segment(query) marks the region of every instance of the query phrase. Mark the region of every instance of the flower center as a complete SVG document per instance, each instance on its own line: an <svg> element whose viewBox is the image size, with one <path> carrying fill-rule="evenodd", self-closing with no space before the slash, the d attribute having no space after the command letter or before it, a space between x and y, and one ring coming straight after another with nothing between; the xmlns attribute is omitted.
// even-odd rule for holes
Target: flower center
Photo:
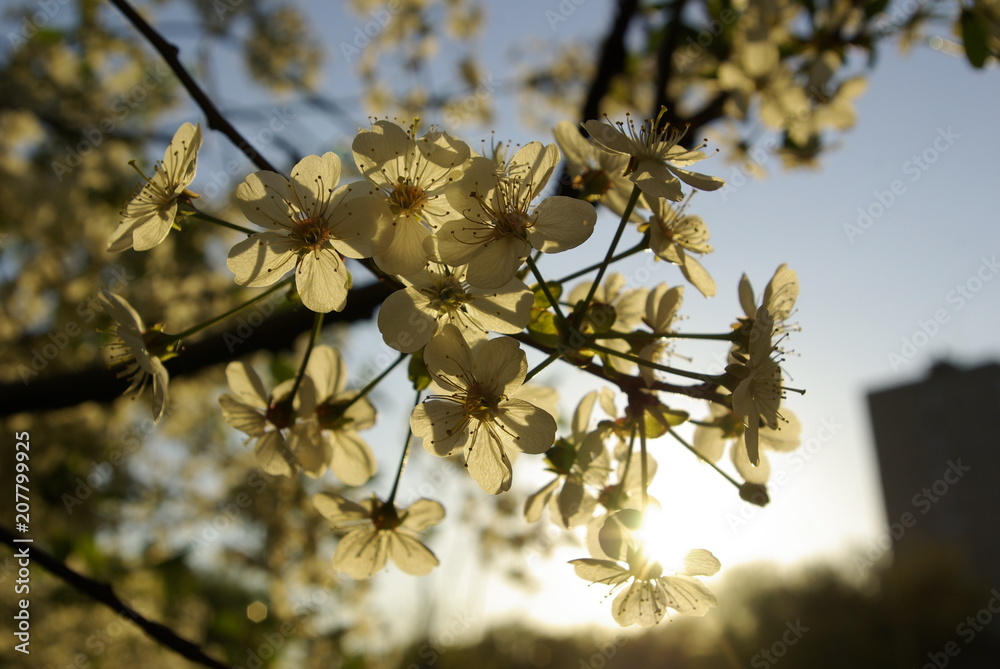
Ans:
<svg viewBox="0 0 1000 669"><path fill-rule="evenodd" d="M296 226L291 232L291 236L299 242L303 248L311 250L319 250L332 235L331 231L327 227L322 220L315 217L308 217L296 222Z"/></svg>
<svg viewBox="0 0 1000 669"><path fill-rule="evenodd" d="M463 405L463 410L466 417L471 417L481 421L487 421L491 419L496 411L500 403L507 398L503 396L492 396L479 382L475 382L470 386L465 394Z"/></svg>
<svg viewBox="0 0 1000 669"><path fill-rule="evenodd" d="M389 195L389 202L391 210L394 215L419 213L423 208L427 200L425 190L419 186L410 183L403 177L398 177L397 182L393 187L392 191Z"/></svg>

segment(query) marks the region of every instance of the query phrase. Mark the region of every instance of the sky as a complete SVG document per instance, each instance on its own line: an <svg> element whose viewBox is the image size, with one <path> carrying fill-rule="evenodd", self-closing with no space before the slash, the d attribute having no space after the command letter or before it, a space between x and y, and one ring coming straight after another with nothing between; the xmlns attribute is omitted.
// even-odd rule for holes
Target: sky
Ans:
<svg viewBox="0 0 1000 669"><path fill-rule="evenodd" d="M690 210L707 221L716 251L702 260L720 287L717 296L708 301L689 288L683 310L688 332L722 332L740 314L736 285L745 271L759 294L780 263L797 270L802 288L794 321L802 328L786 340L788 384L808 391L786 402L803 423L802 446L793 455L773 457L771 503L765 510L741 503L732 487L682 449L665 445L654 451L661 468L653 494L664 504L665 531L680 549L708 548L728 567L763 559L785 566L825 560L853 570L852 554L874 547L887 530L865 398L867 392L918 380L938 358L970 366L1000 357L1000 313L998 309L1000 237L996 231L996 157L1000 152L996 115L1000 100L996 69L976 73L962 60L920 45L905 57L888 47L869 78L868 91L856 102L858 121L815 170L784 171L777 156L762 163L768 178L742 180L739 168L715 156L698 168L735 184L695 198ZM512 79L511 46L527 40L578 35L600 37L606 21L608 3L586 2L552 30L544 14L559 2L505 2L506 15L490 14L482 42L485 71L499 84ZM479 583L492 615L523 615L610 623L609 603L561 564L548 575L558 589L530 600L492 581ZM306 111L293 122L296 147L317 154L346 139L342 126ZM359 19L336 17L340 4L306 2L329 45L352 42ZM516 111L517 98L497 95L497 136L518 141L553 140L524 128ZM603 217L585 250L547 265L555 276L596 259L616 223ZM320 88L349 98L358 86L335 45ZM588 388L569 370L554 370L537 378L560 385L565 415ZM384 352L370 325L351 337L356 359L371 359ZM534 463L519 462L514 476L523 494L546 482ZM476 580L476 570L458 565L432 577L428 587L446 587L456 579ZM443 560L462 565L462 542L444 532L435 546ZM240 83L216 77L224 107L238 99ZM683 282L677 269L655 264L651 281ZM373 441L392 441L385 462L395 462L395 428L372 431ZM409 410L387 393L379 393L385 415ZM222 152L219 138L206 141L206 166ZM651 262L645 255L620 266L628 275ZM435 467L418 452L413 473ZM227 71L226 52L221 53L216 73ZM388 575L385 588L397 587L398 575ZM186 108L184 120L196 119L197 110ZM184 35L169 35L185 48ZM387 383L405 383L398 374Z"/></svg>

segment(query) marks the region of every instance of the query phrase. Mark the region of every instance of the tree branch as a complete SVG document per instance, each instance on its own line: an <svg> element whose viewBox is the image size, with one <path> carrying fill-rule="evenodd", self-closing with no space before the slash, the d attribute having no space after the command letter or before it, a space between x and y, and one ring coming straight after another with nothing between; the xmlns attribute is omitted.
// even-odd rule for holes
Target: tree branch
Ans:
<svg viewBox="0 0 1000 669"><path fill-rule="evenodd" d="M92 579L73 570L50 554L32 544L17 542L14 535L6 527L0 526L0 542L7 544L13 550L18 551L27 548L29 562L39 564L45 569L85 596L106 606L120 615L130 620L156 642L191 661L213 669L230 669L227 665L207 655L199 646L181 637L165 625L149 620L137 612L117 596L110 585Z"/></svg>
<svg viewBox="0 0 1000 669"><path fill-rule="evenodd" d="M182 84L205 114L209 127L224 133L259 169L278 172L239 132L222 114L204 91L194 80L179 60L179 49L168 41L137 13L127 0L109 0L148 41L165 60Z"/></svg>
<svg viewBox="0 0 1000 669"><path fill-rule="evenodd" d="M290 349L296 337L312 328L313 312L303 307L292 310L278 311L249 333L245 324L234 325L224 332L212 335L185 347L179 356L167 361L165 365L172 379L193 375L208 367L229 362L259 350L277 351ZM50 411L75 406L87 401L111 403L127 389L129 383L118 378L113 370L96 366L84 370L34 379L28 382L11 382L0 384L0 417L26 412ZM371 318L375 309L393 290L380 282L350 291L344 311L328 313L326 324L350 323Z"/></svg>
<svg viewBox="0 0 1000 669"><path fill-rule="evenodd" d="M599 118L601 102L608 92L613 79L624 70L626 59L625 36L629 26L638 9L638 0L618 0L618 8L615 19L602 44L596 71L588 89L580 114L580 123ZM565 163L560 170L558 195L574 197L574 190Z"/></svg>

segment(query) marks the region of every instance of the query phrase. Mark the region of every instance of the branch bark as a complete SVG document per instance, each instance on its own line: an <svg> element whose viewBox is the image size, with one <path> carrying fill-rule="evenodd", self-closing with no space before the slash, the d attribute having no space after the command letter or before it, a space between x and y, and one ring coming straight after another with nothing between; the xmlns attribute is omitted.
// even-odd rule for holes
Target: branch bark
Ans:
<svg viewBox="0 0 1000 669"><path fill-rule="evenodd" d="M225 134L259 169L278 172L239 132L222 114L205 92L197 83L179 60L179 49L167 40L139 15L127 0L109 0L160 54L204 113L209 127Z"/></svg>
<svg viewBox="0 0 1000 669"><path fill-rule="evenodd" d="M172 630L164 625L150 620L140 614L118 597L111 586L83 575L73 570L50 554L31 543L18 542L9 529L0 525L0 542L8 545L16 553L27 548L27 558L31 563L39 565L85 596L106 606L121 616L130 620L154 641L193 662L214 669L230 669L227 665L209 656L196 644L178 635Z"/></svg>
<svg viewBox="0 0 1000 669"><path fill-rule="evenodd" d="M278 351L290 349L296 337L312 328L313 312L302 306L296 309L279 311L247 335L242 326L234 326L223 332L209 336L185 347L179 356L168 361L165 365L172 379L196 374L211 366L226 363L260 350ZM14 382L0 384L0 417L26 412L43 412L75 406L88 401L107 403L114 401L127 389L127 383L107 368L96 366L80 371L39 378L28 383ZM351 290L345 310L328 314L325 324L349 323L370 319L376 308L393 290L382 282Z"/></svg>

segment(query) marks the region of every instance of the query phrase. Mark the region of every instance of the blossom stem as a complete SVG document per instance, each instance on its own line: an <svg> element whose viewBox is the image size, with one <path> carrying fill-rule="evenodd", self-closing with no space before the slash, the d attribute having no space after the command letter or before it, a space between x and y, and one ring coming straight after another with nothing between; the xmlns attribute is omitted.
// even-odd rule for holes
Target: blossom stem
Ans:
<svg viewBox="0 0 1000 669"><path fill-rule="evenodd" d="M708 340L729 341L736 342L739 337L738 331L734 330L728 333L714 334L686 333L653 333L657 338ZM644 340L649 338L651 333L642 332L623 333L612 331L608 333L591 335L594 340L610 339L631 340Z"/></svg>
<svg viewBox="0 0 1000 669"><path fill-rule="evenodd" d="M341 412L346 412L355 403L363 398L389 374L402 360L406 358L408 354L404 353L400 353L396 360L392 362L389 366L367 384L348 402L341 408Z"/></svg>
<svg viewBox="0 0 1000 669"><path fill-rule="evenodd" d="M557 351L553 351L547 358L537 365L527 373L522 383L526 383L537 374L540 372L553 362L561 357L560 353Z"/></svg>
<svg viewBox="0 0 1000 669"><path fill-rule="evenodd" d="M194 326L180 333L176 334L166 335L173 341L180 341L216 324L265 299L275 292L285 287L290 284L294 277L291 277L281 281L259 295L242 304L227 311L222 314L207 321Z"/></svg>
<svg viewBox="0 0 1000 669"><path fill-rule="evenodd" d="M290 406L294 406L294 399L304 377L308 362L322 327L325 314L317 311L314 316L314 320L307 348L304 355L292 388L287 400Z"/></svg>
<svg viewBox="0 0 1000 669"><path fill-rule="evenodd" d="M222 227L230 229L250 235L255 234L260 231L255 231L250 229L218 218L194 208L188 215L213 224Z"/></svg>
<svg viewBox="0 0 1000 669"><path fill-rule="evenodd" d="M615 250L641 193L641 191L638 186L634 186L631 195L623 213L620 223L606 255L604 259L598 268L598 272L584 301L585 306L590 304L603 277L614 256Z"/></svg>
<svg viewBox="0 0 1000 669"><path fill-rule="evenodd" d="M638 420L638 426L640 441L640 452L641 458L640 462L641 468L641 500L642 510L644 513L647 507L648 499L647 489L649 480L648 475L646 428L645 422L646 414L644 410L640 412Z"/></svg>
<svg viewBox="0 0 1000 669"><path fill-rule="evenodd" d="M527 264L539 285L546 298L554 310L557 318L562 325L566 325L567 323L565 316L562 311L558 301L552 294L547 283L542 276L533 259L529 255L526 259Z"/></svg>
<svg viewBox="0 0 1000 669"><path fill-rule="evenodd" d="M628 447L628 452L624 467L619 481L623 482L626 480L632 460L632 456L634 449L634 445L637 432L637 424L633 424Z"/></svg>
<svg viewBox="0 0 1000 669"><path fill-rule="evenodd" d="M706 456L697 450L675 431L672 428L668 428L668 432L686 448L700 459L708 464L718 473L731 483L738 489L741 489L741 484L729 474L724 471L714 462L705 457Z"/></svg>
<svg viewBox="0 0 1000 669"><path fill-rule="evenodd" d="M386 501L386 505L392 505L397 492L402 473L407 463L410 451L410 447L412 440L412 429L408 423L407 433L403 451L391 491ZM415 401L415 406L420 403L421 390L417 390Z"/></svg>
<svg viewBox="0 0 1000 669"><path fill-rule="evenodd" d="M609 260L594 264L590 266L572 273L558 280L558 283L564 283L579 277L600 268L606 262L609 264L633 255L646 249L648 244L644 238L640 243L633 247L614 256Z"/></svg>
<svg viewBox="0 0 1000 669"><path fill-rule="evenodd" d="M607 354L616 356L634 363L668 373L709 383L720 384L724 377L704 374L679 369L652 362L631 354L619 351L588 341L585 347Z"/></svg>

